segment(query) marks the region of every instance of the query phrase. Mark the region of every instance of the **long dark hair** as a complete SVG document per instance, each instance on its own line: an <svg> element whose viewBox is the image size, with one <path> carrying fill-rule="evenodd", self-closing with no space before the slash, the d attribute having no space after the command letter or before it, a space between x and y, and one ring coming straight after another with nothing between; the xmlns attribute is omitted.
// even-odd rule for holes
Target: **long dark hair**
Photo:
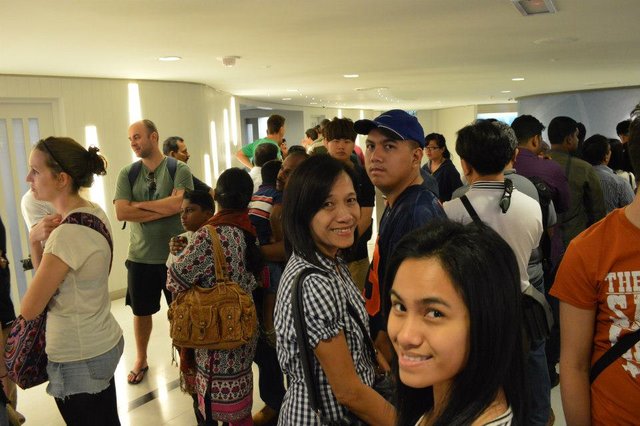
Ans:
<svg viewBox="0 0 640 426"><path fill-rule="evenodd" d="M520 281L516 258L510 247L497 233L487 226L465 225L448 221L434 221L428 225L405 236L398 244L390 261L386 281L387 288L391 287L399 267L407 259L436 258L446 272L464 301L469 312L470 328L470 338L466 365L454 378L446 403L434 425L470 425L496 398L501 388L513 412L515 424L522 424L526 398L523 343L521 330ZM393 370L396 375L399 425L415 424L419 417L431 410L434 404L432 387L417 389L404 385L399 378L397 358L393 363Z"/></svg>
<svg viewBox="0 0 640 426"><path fill-rule="evenodd" d="M288 256L294 252L312 264L320 266L316 255L317 249L310 230L311 220L322 207L330 193L335 181L343 171L348 175L355 187L356 178L351 168L344 163L326 154L320 154L309 158L300 164L289 178L284 194L283 209L282 213L285 248ZM354 239L354 245L357 240L357 234Z"/></svg>
<svg viewBox="0 0 640 426"><path fill-rule="evenodd" d="M451 154L448 149L446 145L446 141L445 137L441 134L437 133L429 133L425 138L425 146L427 146L430 140L435 140L439 148L443 148L443 156L446 160L451 158Z"/></svg>
<svg viewBox="0 0 640 426"><path fill-rule="evenodd" d="M247 210L253 191L253 182L249 174L244 170L235 167L226 170L220 175L217 181L215 190L216 200L222 209ZM262 256L256 243L256 237L248 232L243 230L246 243L246 250L245 257L247 268L258 280L261 276L262 270L264 264Z"/></svg>

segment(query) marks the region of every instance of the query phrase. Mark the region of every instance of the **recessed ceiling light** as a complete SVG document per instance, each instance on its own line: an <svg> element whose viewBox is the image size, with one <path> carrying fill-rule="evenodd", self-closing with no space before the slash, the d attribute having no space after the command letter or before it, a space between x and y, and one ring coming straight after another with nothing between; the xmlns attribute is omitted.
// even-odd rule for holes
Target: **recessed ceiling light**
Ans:
<svg viewBox="0 0 640 426"><path fill-rule="evenodd" d="M504 90L500 92L506 94L507 93L511 93L511 91L509 90Z"/></svg>
<svg viewBox="0 0 640 426"><path fill-rule="evenodd" d="M388 89L388 87L359 87L361 88L356 88L353 90L358 91L375 91L380 92L380 91Z"/></svg>
<svg viewBox="0 0 640 426"><path fill-rule="evenodd" d="M513 80L511 81L523 81L526 79L522 77L516 77L511 79Z"/></svg>
<svg viewBox="0 0 640 426"><path fill-rule="evenodd" d="M287 97L281 99L284 101L288 101L292 99L293 98Z"/></svg>
<svg viewBox="0 0 640 426"><path fill-rule="evenodd" d="M358 78L359 76L359 74L344 74L343 77L346 78Z"/></svg>
<svg viewBox="0 0 640 426"><path fill-rule="evenodd" d="M168 62L178 61L182 59L181 57L177 56L163 56L158 58L159 61Z"/></svg>
<svg viewBox="0 0 640 426"><path fill-rule="evenodd" d="M545 38L541 38L533 41L534 44L567 44L577 42L579 39L575 37L547 37Z"/></svg>
<svg viewBox="0 0 640 426"><path fill-rule="evenodd" d="M310 102L310 105L317 105L317 102Z"/></svg>

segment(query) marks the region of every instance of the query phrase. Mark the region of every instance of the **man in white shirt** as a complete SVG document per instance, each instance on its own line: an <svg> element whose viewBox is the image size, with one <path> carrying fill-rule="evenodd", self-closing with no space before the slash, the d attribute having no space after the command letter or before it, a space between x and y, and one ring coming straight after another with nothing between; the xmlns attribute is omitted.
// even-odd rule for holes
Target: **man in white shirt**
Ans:
<svg viewBox="0 0 640 426"><path fill-rule="evenodd" d="M470 188L466 194L468 201L481 220L500 234L513 250L517 260L521 278L521 287L523 291L529 287L528 264L532 252L539 244L543 230L541 209L538 203L532 198L513 188L513 182L505 178L504 169L513 157L517 144L517 140L508 126L483 120L465 127L459 131L456 143L456 151L460 157L463 171ZM530 384L529 415L526 423L532 425L546 425L550 414L550 384L543 341L532 343L527 366L527 371ZM450 219L464 223L472 222L472 217L461 197L444 203L444 211Z"/></svg>

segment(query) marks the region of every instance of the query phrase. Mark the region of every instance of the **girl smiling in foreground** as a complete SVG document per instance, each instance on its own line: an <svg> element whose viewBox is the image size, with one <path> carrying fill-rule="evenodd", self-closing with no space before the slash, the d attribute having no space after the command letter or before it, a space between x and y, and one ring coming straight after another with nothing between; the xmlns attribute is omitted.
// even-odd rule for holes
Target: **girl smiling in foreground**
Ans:
<svg viewBox="0 0 640 426"><path fill-rule="evenodd" d="M524 400L524 355L521 337L521 317L519 276L515 256L507 244L491 228L445 222L431 224L406 236L399 244L389 266L387 285L391 285L391 309L388 321L388 332L396 353L394 372L398 378L398 425L501 425L522 424Z"/></svg>

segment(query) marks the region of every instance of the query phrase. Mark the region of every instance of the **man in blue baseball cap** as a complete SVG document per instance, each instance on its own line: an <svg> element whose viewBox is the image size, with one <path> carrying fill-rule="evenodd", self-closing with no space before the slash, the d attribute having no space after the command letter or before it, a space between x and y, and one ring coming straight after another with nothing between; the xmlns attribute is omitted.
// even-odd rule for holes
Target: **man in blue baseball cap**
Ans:
<svg viewBox="0 0 640 426"><path fill-rule="evenodd" d="M371 332L378 348L387 360L391 359L392 350L386 331L385 316L382 311L383 302L389 297L389 286L385 285L385 271L386 265L398 241L407 233L414 229L421 227L434 218L446 216L436 196L424 186L420 168L425 142L423 128L415 117L402 110L390 110L371 120L359 120L354 123L354 129L360 134L366 135L365 167L370 180L386 197L386 207L381 219L373 259L366 282L364 292L366 307L370 317Z"/></svg>

